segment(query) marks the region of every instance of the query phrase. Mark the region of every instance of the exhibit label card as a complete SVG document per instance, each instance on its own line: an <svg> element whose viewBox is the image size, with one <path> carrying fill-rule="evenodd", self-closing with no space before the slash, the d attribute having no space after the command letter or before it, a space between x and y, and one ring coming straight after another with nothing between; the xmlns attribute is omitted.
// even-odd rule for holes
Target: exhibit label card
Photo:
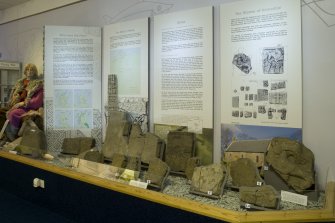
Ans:
<svg viewBox="0 0 335 223"><path fill-rule="evenodd" d="M146 131L147 125L147 113L149 68L148 69L149 33L149 29L148 18L144 18L120 23L112 24L104 27L103 32L103 44L104 48L103 59L103 102L105 110L123 110L132 113L133 118L142 121L142 130ZM142 115L146 115L143 118L137 118ZM112 85L114 85L114 92L112 92ZM111 101L113 97L115 101Z"/></svg>
<svg viewBox="0 0 335 223"><path fill-rule="evenodd" d="M48 139L48 143L63 142L59 137L73 137L77 135L66 134L74 130L88 136L100 133L101 123L100 119L101 117L101 82L101 27L53 26L45 26L44 41L44 61L45 83L45 93L46 125ZM65 134L55 134L55 130L63 132Z"/></svg>
<svg viewBox="0 0 335 223"><path fill-rule="evenodd" d="M188 126L189 131L201 132L202 128L213 128L213 11L211 6L197 9L155 16L154 21L154 81L154 123L161 124Z"/></svg>
<svg viewBox="0 0 335 223"><path fill-rule="evenodd" d="M261 0L241 1L221 5L220 11L221 41L221 123L230 124L283 127L290 128L302 128L302 74L301 29L301 15L300 0L279 0L275 1Z"/></svg>

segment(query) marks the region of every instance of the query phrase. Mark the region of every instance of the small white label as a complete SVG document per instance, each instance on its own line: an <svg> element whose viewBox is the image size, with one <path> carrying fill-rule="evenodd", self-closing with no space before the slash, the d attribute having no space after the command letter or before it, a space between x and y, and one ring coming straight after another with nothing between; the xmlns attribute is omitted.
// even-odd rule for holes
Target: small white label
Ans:
<svg viewBox="0 0 335 223"><path fill-rule="evenodd" d="M9 150L9 153L14 154L16 155L17 153L17 151L11 150Z"/></svg>
<svg viewBox="0 0 335 223"><path fill-rule="evenodd" d="M147 184L151 184L151 180L147 180Z"/></svg>
<svg viewBox="0 0 335 223"><path fill-rule="evenodd" d="M283 201L287 201L292 203L299 204L305 206L307 206L307 202L308 198L307 196L290 192L281 190L281 200Z"/></svg>
<svg viewBox="0 0 335 223"><path fill-rule="evenodd" d="M264 170L266 171L270 169L269 168L268 166L264 166Z"/></svg>
<svg viewBox="0 0 335 223"><path fill-rule="evenodd" d="M250 209L251 207L252 206L248 203L245 203L245 208Z"/></svg>
<svg viewBox="0 0 335 223"><path fill-rule="evenodd" d="M257 186L262 186L263 183L261 181L257 181Z"/></svg>
<svg viewBox="0 0 335 223"><path fill-rule="evenodd" d="M129 185L141 188L143 189L147 189L148 183L144 182L142 182L134 180L130 180Z"/></svg>
<svg viewBox="0 0 335 223"><path fill-rule="evenodd" d="M208 191L207 194L211 196L212 195L212 191Z"/></svg>

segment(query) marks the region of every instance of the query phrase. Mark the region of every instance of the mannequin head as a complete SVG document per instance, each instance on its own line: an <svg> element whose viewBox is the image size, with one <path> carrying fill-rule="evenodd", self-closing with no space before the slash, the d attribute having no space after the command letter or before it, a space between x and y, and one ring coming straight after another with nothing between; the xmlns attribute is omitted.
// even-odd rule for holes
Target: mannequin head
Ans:
<svg viewBox="0 0 335 223"><path fill-rule="evenodd" d="M24 74L27 79L37 79L38 77L38 73L36 65L30 63L26 65L24 69Z"/></svg>

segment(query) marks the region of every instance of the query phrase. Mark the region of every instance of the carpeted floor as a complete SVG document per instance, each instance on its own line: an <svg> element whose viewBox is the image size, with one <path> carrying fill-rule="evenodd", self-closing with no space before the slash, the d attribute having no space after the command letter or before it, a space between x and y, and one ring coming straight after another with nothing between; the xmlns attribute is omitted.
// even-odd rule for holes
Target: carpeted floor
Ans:
<svg viewBox="0 0 335 223"><path fill-rule="evenodd" d="M0 223L29 223L31 222L36 223L74 223L74 222L47 209L33 204L14 195L0 189Z"/></svg>

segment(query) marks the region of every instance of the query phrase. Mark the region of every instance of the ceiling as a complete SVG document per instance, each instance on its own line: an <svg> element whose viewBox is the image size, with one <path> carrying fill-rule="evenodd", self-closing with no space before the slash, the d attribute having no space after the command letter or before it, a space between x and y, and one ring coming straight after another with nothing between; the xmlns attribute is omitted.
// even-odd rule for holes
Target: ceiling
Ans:
<svg viewBox="0 0 335 223"><path fill-rule="evenodd" d="M31 0L0 0L0 10L3 10L14 6L17 5L30 1Z"/></svg>

